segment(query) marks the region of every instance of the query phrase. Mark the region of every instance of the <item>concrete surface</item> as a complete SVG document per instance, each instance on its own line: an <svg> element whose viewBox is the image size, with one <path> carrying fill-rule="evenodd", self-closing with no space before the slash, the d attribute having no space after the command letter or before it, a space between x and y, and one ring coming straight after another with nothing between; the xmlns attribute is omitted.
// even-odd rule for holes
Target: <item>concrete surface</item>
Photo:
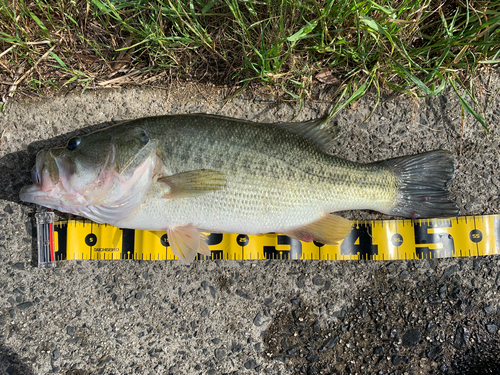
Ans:
<svg viewBox="0 0 500 375"><path fill-rule="evenodd" d="M12 102L0 117L1 140L0 153L0 374L21 374L355 374L499 373L500 281L500 257L385 262L253 261L199 261L187 267L176 262L96 261L64 262L55 270L38 269L32 265L34 232L30 229L35 207L18 202L18 190L30 180L29 172L39 149L64 143L74 135L85 133L120 120L171 113L206 112L260 121L288 121L298 114L298 121L323 115L330 105L319 100L306 102L301 113L298 105L276 101L260 93L247 92L228 102L216 102L225 95L224 89L192 84L167 90L139 89L77 92L36 102ZM441 148L451 150L457 159L456 178L451 188L464 215L498 213L500 181L498 177L499 76L492 75L479 80L480 100L493 133L487 137L480 125L467 115L462 125L460 104L453 93L418 101L397 97L384 97L372 116L362 124L374 106L374 98L367 97L338 115L333 122L340 134L333 152L344 158L366 162ZM343 216L360 219L384 217L374 212L346 212ZM319 99L327 98L328 89L324 87Z"/></svg>

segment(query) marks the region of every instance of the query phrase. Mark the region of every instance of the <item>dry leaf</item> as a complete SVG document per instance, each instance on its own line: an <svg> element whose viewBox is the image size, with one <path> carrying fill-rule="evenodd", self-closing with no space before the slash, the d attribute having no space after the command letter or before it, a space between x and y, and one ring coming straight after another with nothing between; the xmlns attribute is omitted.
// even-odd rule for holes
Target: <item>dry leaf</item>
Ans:
<svg viewBox="0 0 500 375"><path fill-rule="evenodd" d="M102 86L115 85L119 84L117 85L128 83L133 80L136 76L140 74L144 74L144 73L140 71L133 68L127 74L104 82L99 82L98 85Z"/></svg>
<svg viewBox="0 0 500 375"><path fill-rule="evenodd" d="M327 84L331 84L336 85L340 84L340 80L335 76L333 74L331 70L324 68L315 76L316 79L321 82Z"/></svg>
<svg viewBox="0 0 500 375"><path fill-rule="evenodd" d="M82 62L85 64L89 65L93 64L96 60L94 57L87 55L85 55L81 53L76 53L75 56L76 57Z"/></svg>

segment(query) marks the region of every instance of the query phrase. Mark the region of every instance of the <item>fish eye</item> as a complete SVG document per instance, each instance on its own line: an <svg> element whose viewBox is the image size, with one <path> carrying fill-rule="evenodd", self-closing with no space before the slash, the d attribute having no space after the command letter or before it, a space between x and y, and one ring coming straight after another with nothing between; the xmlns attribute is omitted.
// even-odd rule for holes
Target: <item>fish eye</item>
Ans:
<svg viewBox="0 0 500 375"><path fill-rule="evenodd" d="M149 141L149 137L144 130L140 137L140 141L144 143L148 143Z"/></svg>
<svg viewBox="0 0 500 375"><path fill-rule="evenodd" d="M76 149L80 144L81 142L81 138L79 137L75 137L69 140L67 145L67 149L71 151Z"/></svg>

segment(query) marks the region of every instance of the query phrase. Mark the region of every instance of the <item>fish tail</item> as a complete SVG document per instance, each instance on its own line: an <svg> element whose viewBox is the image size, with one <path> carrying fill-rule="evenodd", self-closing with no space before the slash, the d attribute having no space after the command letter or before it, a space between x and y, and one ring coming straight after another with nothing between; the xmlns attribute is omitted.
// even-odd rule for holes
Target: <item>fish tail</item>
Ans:
<svg viewBox="0 0 500 375"><path fill-rule="evenodd" d="M448 217L457 215L459 210L455 203L449 198L450 192L446 189L454 175L455 166L453 157L450 152L443 150L437 150L416 155L397 158L381 162L381 164L393 171L396 178L396 186L399 186L399 192L391 210L388 214L413 218L426 218L440 216Z"/></svg>

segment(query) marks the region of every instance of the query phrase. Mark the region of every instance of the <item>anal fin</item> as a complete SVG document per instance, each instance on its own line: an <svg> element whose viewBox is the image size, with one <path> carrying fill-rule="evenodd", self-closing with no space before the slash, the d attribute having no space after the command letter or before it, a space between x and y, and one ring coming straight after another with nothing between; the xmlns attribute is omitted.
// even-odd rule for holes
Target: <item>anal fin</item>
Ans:
<svg viewBox="0 0 500 375"><path fill-rule="evenodd" d="M299 228L294 229L285 233L284 234L290 237L306 242L318 241L324 244L335 244L343 240L352 231L351 222L343 217L331 214L327 214L316 221Z"/></svg>

